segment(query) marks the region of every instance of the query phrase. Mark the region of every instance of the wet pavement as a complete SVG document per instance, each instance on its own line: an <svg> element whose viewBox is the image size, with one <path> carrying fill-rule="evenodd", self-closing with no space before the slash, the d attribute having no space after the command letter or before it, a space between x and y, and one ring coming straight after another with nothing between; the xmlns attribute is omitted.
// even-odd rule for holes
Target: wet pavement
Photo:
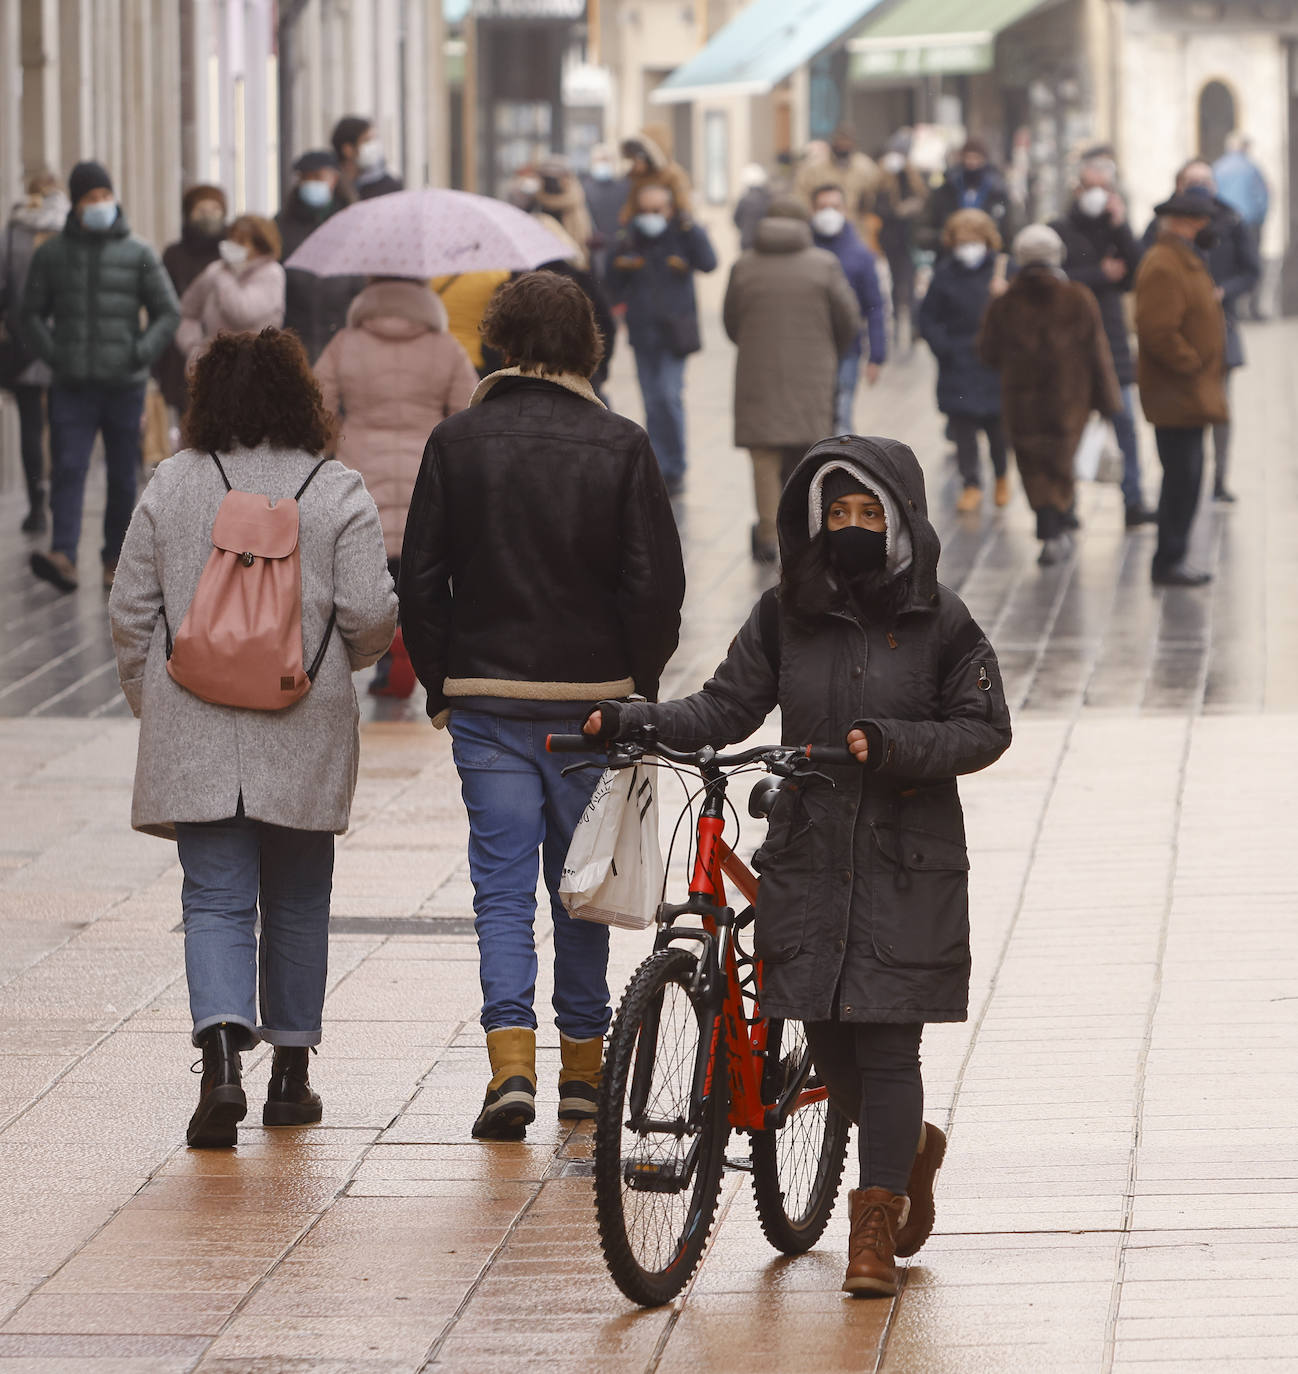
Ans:
<svg viewBox="0 0 1298 1374"><path fill-rule="evenodd" d="M174 848L126 828L135 731L115 697L98 587L64 599L26 582L24 541L5 533L0 560L0 860L0 1371L281 1372L879 1370L889 1374L1271 1370L1298 1368L1298 940L1294 936L1293 816L1298 808L1298 547L1291 536L1298 486L1287 437L1293 426L1295 329L1275 324L1249 335L1253 366L1239 378L1238 507L1204 510L1195 541L1219 578L1209 591L1154 593L1147 581L1152 532L1123 535L1117 488L1087 489L1078 560L1042 573L1026 508L960 518L923 355L897 366L860 406L860 427L907 437L922 455L946 548L943 566L998 644L1017 711L1015 748L964 787L971 843L975 970L971 1021L925 1034L927 1114L951 1133L934 1232L893 1303L843 1300L844 1207L811 1255L781 1260L760 1236L746 1174L728 1174L713 1243L693 1284L673 1307L643 1314L619 1297L599 1259L588 1174L589 1131L556 1122L557 1031L543 1026L539 1119L524 1145L480 1145L467 1135L485 1081L461 806L446 738L419 719L417 703L369 703L354 828L339 848L326 1039L312 1072L327 1105L324 1125L297 1133L246 1125L236 1154L187 1152L182 1133L193 1103ZM692 689L712 667L765 579L749 563L747 462L729 446L728 359L716 332L690 374L694 474L681 513L691 580L685 634L664 689ZM613 984L620 986L646 950L647 937L615 933ZM261 1101L268 1056L248 1055L251 1103ZM624 358L617 368L617 396L633 397Z"/></svg>

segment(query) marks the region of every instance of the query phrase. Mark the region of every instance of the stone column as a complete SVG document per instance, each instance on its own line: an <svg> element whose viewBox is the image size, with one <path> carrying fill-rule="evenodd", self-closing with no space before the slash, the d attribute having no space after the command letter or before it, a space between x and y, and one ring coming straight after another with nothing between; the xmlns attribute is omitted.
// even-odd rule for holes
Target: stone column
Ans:
<svg viewBox="0 0 1298 1374"><path fill-rule="evenodd" d="M61 133L61 108L59 84L60 33L58 0L22 0L20 34L22 82L21 113L22 161L27 168L46 164L66 174Z"/></svg>
<svg viewBox="0 0 1298 1374"><path fill-rule="evenodd" d="M0 0L0 52L10 55L0 62L0 205L7 207L20 195L23 178L21 135L21 106L22 64L13 60L13 54L21 54L21 0Z"/></svg>

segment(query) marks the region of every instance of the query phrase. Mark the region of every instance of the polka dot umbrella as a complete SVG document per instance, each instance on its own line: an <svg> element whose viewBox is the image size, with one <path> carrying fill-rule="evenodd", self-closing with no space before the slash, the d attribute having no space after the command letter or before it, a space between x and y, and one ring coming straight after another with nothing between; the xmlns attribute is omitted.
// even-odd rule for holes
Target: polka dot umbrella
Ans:
<svg viewBox="0 0 1298 1374"><path fill-rule="evenodd" d="M445 189L424 189L399 192L358 202L327 219L290 257L284 265L323 276L398 276L418 278L491 270L530 270L568 253L556 236L529 215L506 202L467 192Z"/></svg>

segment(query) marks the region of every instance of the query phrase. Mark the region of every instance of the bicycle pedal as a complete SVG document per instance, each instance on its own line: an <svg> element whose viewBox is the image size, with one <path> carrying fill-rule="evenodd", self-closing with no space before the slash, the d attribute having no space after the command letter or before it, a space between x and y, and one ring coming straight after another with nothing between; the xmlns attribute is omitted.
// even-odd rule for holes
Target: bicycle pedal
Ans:
<svg viewBox="0 0 1298 1374"><path fill-rule="evenodd" d="M745 1157L727 1156L725 1160L725 1170L729 1172L744 1172L749 1173L753 1172L754 1166L751 1156Z"/></svg>
<svg viewBox="0 0 1298 1374"><path fill-rule="evenodd" d="M626 1160L623 1169L623 1179L630 1191L663 1194L678 1194L684 1191L688 1184L688 1179L681 1163L669 1161Z"/></svg>

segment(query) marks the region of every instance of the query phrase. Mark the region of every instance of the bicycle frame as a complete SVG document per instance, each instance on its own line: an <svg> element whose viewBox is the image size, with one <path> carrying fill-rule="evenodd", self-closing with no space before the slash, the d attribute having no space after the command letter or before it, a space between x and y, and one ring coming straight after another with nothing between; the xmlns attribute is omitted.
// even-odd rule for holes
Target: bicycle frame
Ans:
<svg viewBox="0 0 1298 1374"><path fill-rule="evenodd" d="M792 1112L827 1098L826 1087L806 1088L806 1072L791 1084L777 1082L783 1021L765 1019L760 1009L762 971L760 961L741 959L736 940L739 918L727 903L724 879L728 878L750 907L757 902L758 879L724 840L726 776L718 769L703 769L706 796L697 825L697 848L687 903L662 908L656 951L686 939L700 945L698 985L707 996L711 1025L701 1029L709 1051L698 1059L691 1098L691 1121L697 1126L711 1092L718 1050L724 1041L729 1082L729 1123L732 1129L754 1131L780 1128ZM631 1093L632 1117L647 1094L652 1063L636 1064ZM675 925L682 915L699 916L702 929ZM746 980L741 969L745 963L752 965L752 980Z"/></svg>

